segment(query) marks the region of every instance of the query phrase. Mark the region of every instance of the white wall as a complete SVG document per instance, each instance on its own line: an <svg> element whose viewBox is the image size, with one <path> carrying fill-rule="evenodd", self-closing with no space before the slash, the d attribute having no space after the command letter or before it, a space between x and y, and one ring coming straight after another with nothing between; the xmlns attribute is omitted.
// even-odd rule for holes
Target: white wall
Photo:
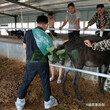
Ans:
<svg viewBox="0 0 110 110"><path fill-rule="evenodd" d="M22 44L17 44L2 42L0 42L0 55L6 56L6 57L14 59L17 59L21 61L25 61L26 57L26 54L24 53L26 53L24 49L23 48Z"/></svg>

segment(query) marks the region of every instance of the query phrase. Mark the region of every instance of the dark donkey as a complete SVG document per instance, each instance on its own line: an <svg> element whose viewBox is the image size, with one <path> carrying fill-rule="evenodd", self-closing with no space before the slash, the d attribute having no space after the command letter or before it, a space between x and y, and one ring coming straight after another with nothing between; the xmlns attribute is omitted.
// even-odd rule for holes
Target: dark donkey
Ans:
<svg viewBox="0 0 110 110"><path fill-rule="evenodd" d="M89 39L92 42L97 42L103 40L103 38L95 37L91 36L93 37L75 37L67 42L62 46L58 49L65 49L71 61L75 68L81 69L85 66L92 67L99 67L99 71L101 74L102 70L101 72L101 66L104 65L104 74L107 74L107 72L110 62L110 51L102 51L104 52L99 51L95 51L90 48L86 46L85 47L84 41L85 39ZM79 72L75 72L75 75L73 81L73 87L78 100L81 101L82 101L82 99L78 91L78 83L80 78L80 74ZM62 80L62 90L64 95L66 95L65 83L66 79L66 78L68 71L65 70L64 72L64 76ZM103 88L105 80L107 79L103 77L99 77L99 81L100 93L103 93L104 92Z"/></svg>

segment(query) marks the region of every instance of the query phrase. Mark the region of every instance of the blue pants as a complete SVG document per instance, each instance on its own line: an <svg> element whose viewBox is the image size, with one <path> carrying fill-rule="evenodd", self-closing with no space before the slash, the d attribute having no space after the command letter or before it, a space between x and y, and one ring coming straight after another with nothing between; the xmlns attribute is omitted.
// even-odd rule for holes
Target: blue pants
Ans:
<svg viewBox="0 0 110 110"><path fill-rule="evenodd" d="M25 98L27 91L28 88L30 84L33 80L37 73L40 75L40 78L42 82L42 84L44 91L44 101L49 101L50 99L51 91L49 77L49 66L48 62L44 63L39 62L35 63L31 63L29 60L26 65L26 71L24 77L24 78L20 87L18 94L18 98L21 99Z"/></svg>

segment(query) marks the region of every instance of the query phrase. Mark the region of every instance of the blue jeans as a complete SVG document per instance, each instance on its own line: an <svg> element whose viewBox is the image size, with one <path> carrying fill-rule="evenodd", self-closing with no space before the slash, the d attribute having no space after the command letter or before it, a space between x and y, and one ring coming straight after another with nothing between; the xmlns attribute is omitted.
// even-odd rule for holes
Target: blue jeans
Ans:
<svg viewBox="0 0 110 110"><path fill-rule="evenodd" d="M44 101L49 101L50 99L51 91L49 77L49 66L48 62L43 63L41 62L32 63L29 61L27 61L26 67L26 71L24 77L24 78L20 87L18 94L18 98L21 99L25 98L27 91L28 88L30 84L33 80L37 73L38 74L40 75L41 82L42 80L42 84L44 91Z"/></svg>

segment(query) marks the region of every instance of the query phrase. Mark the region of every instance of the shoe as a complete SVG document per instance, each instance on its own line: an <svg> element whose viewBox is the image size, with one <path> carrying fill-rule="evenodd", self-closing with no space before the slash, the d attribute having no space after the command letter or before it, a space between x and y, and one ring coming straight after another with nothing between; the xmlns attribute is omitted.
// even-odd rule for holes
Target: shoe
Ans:
<svg viewBox="0 0 110 110"><path fill-rule="evenodd" d="M61 83L61 79L58 78L57 83L60 84Z"/></svg>
<svg viewBox="0 0 110 110"><path fill-rule="evenodd" d="M23 109L25 105L25 99L21 99L17 98L17 101L15 103L17 110L23 110Z"/></svg>
<svg viewBox="0 0 110 110"><path fill-rule="evenodd" d="M49 109L50 108L58 105L58 103L56 99L52 96L50 96L50 100L46 102L45 100L44 103L44 107L45 109Z"/></svg>
<svg viewBox="0 0 110 110"><path fill-rule="evenodd" d="M50 81L53 81L55 79L52 77L50 77Z"/></svg>

